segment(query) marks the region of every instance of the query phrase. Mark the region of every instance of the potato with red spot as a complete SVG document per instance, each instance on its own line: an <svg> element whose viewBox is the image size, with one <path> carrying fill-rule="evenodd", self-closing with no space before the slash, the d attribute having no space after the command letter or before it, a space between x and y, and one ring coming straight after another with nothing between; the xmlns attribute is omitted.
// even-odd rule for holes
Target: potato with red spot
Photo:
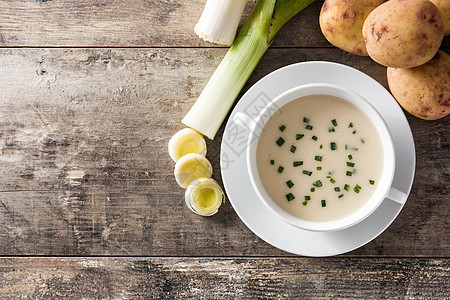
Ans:
<svg viewBox="0 0 450 300"><path fill-rule="evenodd" d="M375 61L385 66L395 68L409 68L421 65L431 60L438 50L443 39L444 33L444 26L439 12L435 5L427 0L391 0L374 9L365 20L363 27L363 35L369 56Z"/></svg>
<svg viewBox="0 0 450 300"><path fill-rule="evenodd" d="M427 120L434 120L442 118L446 116L450 113L450 56L443 51L439 51L434 58L425 64L418 67L408 69L392 68L387 68L387 76L389 87L392 93L401 106L412 115Z"/></svg>
<svg viewBox="0 0 450 300"><path fill-rule="evenodd" d="M364 21L371 11L381 4L385 2L385 0L326 0L323 4L319 18L319 22L322 33L329 42L335 46L350 53L362 56L366 56L368 55L362 34L362 28Z"/></svg>
<svg viewBox="0 0 450 300"><path fill-rule="evenodd" d="M444 34L445 36L450 35L450 0L430 0L437 8L441 16L444 26Z"/></svg>

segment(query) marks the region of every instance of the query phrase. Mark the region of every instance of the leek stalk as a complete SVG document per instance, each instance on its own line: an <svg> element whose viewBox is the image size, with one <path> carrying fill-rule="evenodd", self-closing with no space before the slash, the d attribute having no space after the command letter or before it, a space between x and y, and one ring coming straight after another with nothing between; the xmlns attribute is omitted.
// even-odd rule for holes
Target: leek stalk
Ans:
<svg viewBox="0 0 450 300"><path fill-rule="evenodd" d="M253 71L283 25L296 14L315 0L259 0L240 32L238 36L215 71L197 100L182 121L186 125L196 130L212 140L240 92Z"/></svg>

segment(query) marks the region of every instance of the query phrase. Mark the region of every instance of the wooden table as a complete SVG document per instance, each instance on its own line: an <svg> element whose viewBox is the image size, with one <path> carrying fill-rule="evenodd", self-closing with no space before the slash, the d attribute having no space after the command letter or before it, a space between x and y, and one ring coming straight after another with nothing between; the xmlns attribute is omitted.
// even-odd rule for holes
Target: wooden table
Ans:
<svg viewBox="0 0 450 300"><path fill-rule="evenodd" d="M215 216L206 218L195 215L184 204L184 190L178 187L173 176L173 164L167 153L167 143L172 134L183 127L180 121L192 105L227 50L202 41L194 35L193 28L202 11L204 0L113 1L109 0L42 0L36 1L0 0L0 9L0 270L0 298L7 298L226 298L422 298L449 298L450 280L449 196L450 190L450 118L429 122L407 115L416 143L417 169L412 192L401 214L387 230L372 242L347 254L328 258L297 257L276 249L260 239L247 228L227 201ZM318 26L318 16L322 1L317 1L298 15L285 26L252 75L244 91L262 77L277 68L302 61L324 60L342 63L365 72L387 87L385 68L366 57L358 57L332 47L323 37ZM214 178L220 181L219 155L223 126L216 139L208 142L208 156L214 167ZM450 43L448 37L441 46L448 54ZM249 13L254 1L250 1L245 14Z"/></svg>

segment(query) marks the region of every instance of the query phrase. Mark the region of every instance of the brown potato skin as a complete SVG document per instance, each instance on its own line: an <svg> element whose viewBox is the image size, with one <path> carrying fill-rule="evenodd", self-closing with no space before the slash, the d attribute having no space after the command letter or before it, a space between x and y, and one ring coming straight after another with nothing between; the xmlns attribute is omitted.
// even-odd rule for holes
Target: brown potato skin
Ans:
<svg viewBox="0 0 450 300"><path fill-rule="evenodd" d="M321 30L326 39L333 45L347 52L361 56L368 56L362 33L362 28L364 21L371 11L381 4L385 2L385 0L326 0L322 6L319 18L319 22Z"/></svg>
<svg viewBox="0 0 450 300"><path fill-rule="evenodd" d="M444 34L445 36L450 35L450 0L428 0L430 1L436 6L441 16L444 26Z"/></svg>
<svg viewBox="0 0 450 300"><path fill-rule="evenodd" d="M419 118L427 120L434 120L442 118L446 116L450 113L450 56L443 51L439 51L430 61L425 64L418 67L408 69L392 68L387 68L387 77L390 90L400 105L411 114Z"/></svg>
<svg viewBox="0 0 450 300"><path fill-rule="evenodd" d="M375 61L380 64L388 67L399 68L409 68L418 66L423 64L430 60L437 52L443 39L444 33L444 26L439 12L435 5L427 0L391 0L374 9L365 20L363 27L363 35L369 56Z"/></svg>

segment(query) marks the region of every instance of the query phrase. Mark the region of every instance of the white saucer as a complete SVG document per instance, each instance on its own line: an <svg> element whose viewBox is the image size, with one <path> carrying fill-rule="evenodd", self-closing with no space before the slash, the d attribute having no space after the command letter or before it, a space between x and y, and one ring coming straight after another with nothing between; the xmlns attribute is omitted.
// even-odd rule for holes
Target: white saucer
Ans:
<svg viewBox="0 0 450 300"><path fill-rule="evenodd" d="M268 243L282 250L299 255L319 257L337 255L353 250L366 244L383 232L393 221L402 209L403 205L386 198L375 212L363 221L349 228L333 232L312 232L300 229L286 223L277 218L259 199L252 187L247 169L246 148L249 132L233 122L234 114L238 111L256 117L264 106L272 99L283 92L296 86L311 83L328 83L340 85L356 92L371 102L384 118L392 135L394 143L396 159L396 169L392 186L408 195L412 186L415 169L415 149L412 133L406 118L398 104L388 91L376 81L367 75L353 68L340 64L328 62L305 62L287 66L271 73L260 80L247 91L239 101L233 111L226 126L221 147L221 170L223 182L229 199L234 209L246 226L262 239Z"/></svg>

